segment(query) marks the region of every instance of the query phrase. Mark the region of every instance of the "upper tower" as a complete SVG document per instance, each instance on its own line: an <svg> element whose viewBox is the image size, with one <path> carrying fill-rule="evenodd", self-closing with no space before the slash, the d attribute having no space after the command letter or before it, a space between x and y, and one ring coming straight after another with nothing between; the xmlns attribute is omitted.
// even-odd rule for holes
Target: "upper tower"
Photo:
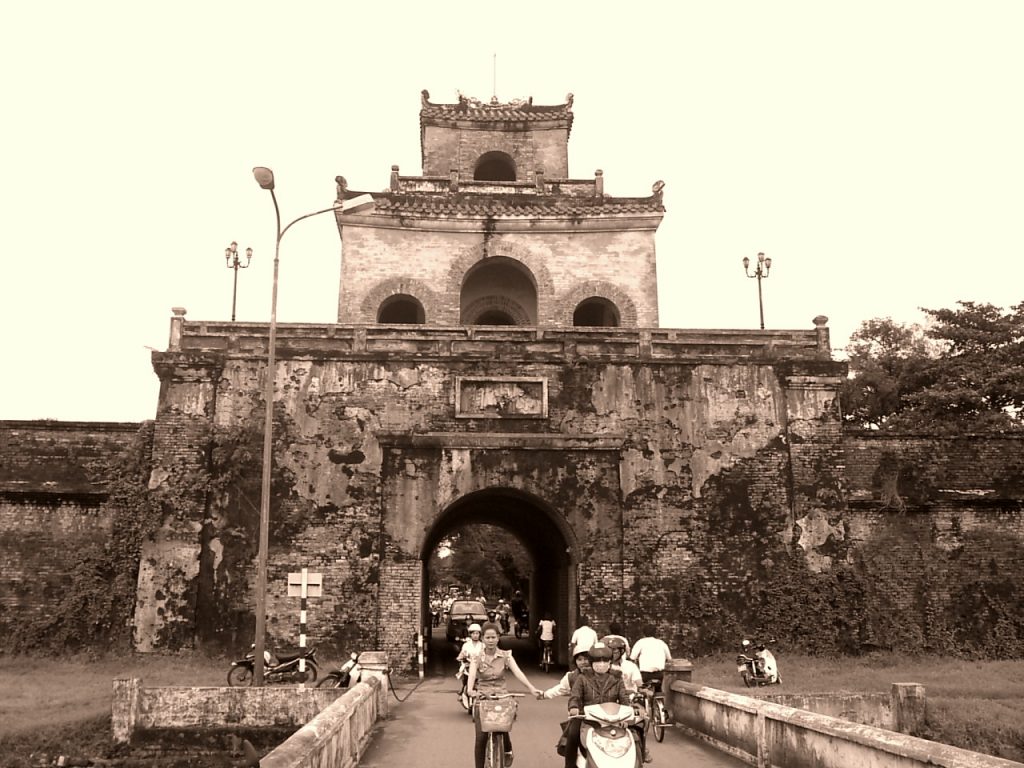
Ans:
<svg viewBox="0 0 1024 768"><path fill-rule="evenodd" d="M551 178L568 178L568 140L573 120L571 93L564 104L553 106L534 106L531 98L525 101L515 100L507 104L498 103L496 97L488 105L461 95L457 104L435 104L430 102L428 91L423 91L420 117L422 165L424 175L448 176L452 170L458 171L460 178L480 181L531 182L538 172Z"/></svg>
<svg viewBox="0 0 1024 768"><path fill-rule="evenodd" d="M654 235L664 215L661 181L647 197L612 197L605 194L602 170L589 179L572 179L568 172L568 140L573 121L571 93L563 105L535 106L532 99L485 103L461 96L455 104L434 104L423 90L420 117L423 176L404 176L393 165L388 189L370 196L348 190L344 178L338 177L338 199L345 202L336 215L343 244L338 323L423 323L433 325L619 326L657 326L658 318Z"/></svg>

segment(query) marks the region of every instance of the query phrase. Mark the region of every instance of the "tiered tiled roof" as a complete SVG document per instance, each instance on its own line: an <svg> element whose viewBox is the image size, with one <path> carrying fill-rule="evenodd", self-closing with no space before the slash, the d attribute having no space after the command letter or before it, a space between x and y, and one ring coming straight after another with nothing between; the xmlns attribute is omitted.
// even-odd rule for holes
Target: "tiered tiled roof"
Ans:
<svg viewBox="0 0 1024 768"><path fill-rule="evenodd" d="M573 95L568 93L565 104L555 105L534 105L531 97L524 100L514 100L508 103L499 103L495 97L488 103L460 95L457 104L437 104L429 101L429 91L422 90L421 125L434 121L457 120L467 120L477 122L535 121L564 121L567 129L571 131L573 119L572 107Z"/></svg>
<svg viewBox="0 0 1024 768"><path fill-rule="evenodd" d="M665 210L660 192L646 198L594 197L590 198L553 195L486 195L459 193L451 194L397 194L385 192L374 194L374 215L407 215L423 217L480 216L494 216L506 218L567 217L591 218L605 216L663 214Z"/></svg>

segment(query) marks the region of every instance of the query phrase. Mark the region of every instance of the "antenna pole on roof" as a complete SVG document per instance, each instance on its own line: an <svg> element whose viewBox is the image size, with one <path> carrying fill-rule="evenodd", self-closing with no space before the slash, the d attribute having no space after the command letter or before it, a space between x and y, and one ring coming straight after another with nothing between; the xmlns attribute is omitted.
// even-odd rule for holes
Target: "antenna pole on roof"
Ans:
<svg viewBox="0 0 1024 768"><path fill-rule="evenodd" d="M496 90L496 53L493 54L492 73L492 100L496 102L497 101Z"/></svg>

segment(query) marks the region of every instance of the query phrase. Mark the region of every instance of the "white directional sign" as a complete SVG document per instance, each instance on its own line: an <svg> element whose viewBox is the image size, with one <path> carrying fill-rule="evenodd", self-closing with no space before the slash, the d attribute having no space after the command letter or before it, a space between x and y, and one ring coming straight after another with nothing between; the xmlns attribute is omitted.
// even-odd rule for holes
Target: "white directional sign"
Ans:
<svg viewBox="0 0 1024 768"><path fill-rule="evenodd" d="M288 574L288 596L293 597L318 597L322 596L322 574L310 572L305 568L300 572Z"/></svg>

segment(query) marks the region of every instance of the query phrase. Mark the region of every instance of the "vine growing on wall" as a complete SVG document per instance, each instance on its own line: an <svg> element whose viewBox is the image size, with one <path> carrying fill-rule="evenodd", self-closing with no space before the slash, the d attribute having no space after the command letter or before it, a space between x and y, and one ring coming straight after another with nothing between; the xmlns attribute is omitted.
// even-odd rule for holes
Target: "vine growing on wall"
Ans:
<svg viewBox="0 0 1024 768"><path fill-rule="evenodd" d="M161 524L162 511L147 488L154 424L148 421L142 426L130 445L115 462L90 467L90 472L106 485L108 496L105 507L111 512L111 532L107 539L78 546L68 551L68 569L56 603L51 612L32 621L24 629L24 642L32 649L59 651L103 646L114 648L125 646L130 638L130 622L135 603L135 594L142 542L155 533Z"/></svg>

